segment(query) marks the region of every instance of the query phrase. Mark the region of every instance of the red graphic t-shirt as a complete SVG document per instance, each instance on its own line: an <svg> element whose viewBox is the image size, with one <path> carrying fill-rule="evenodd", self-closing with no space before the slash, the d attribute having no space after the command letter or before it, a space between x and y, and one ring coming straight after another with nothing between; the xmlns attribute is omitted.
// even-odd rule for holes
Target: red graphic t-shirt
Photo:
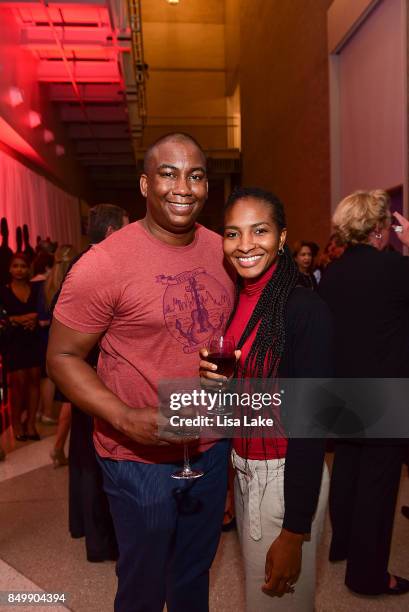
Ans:
<svg viewBox="0 0 409 612"><path fill-rule="evenodd" d="M223 262L222 238L198 224L193 243L184 247L174 247L163 243L147 232L140 222L136 222L111 235L108 239L95 246L76 263L66 280L54 312L55 319L75 330L86 333L103 333L100 344L101 351L97 371L104 384L130 407L158 406L157 387L160 380L198 377L199 356L198 351L215 331L224 329L233 304L234 285ZM163 447L138 445L101 419L95 419L94 441L98 454L103 457L158 463L180 460L183 449L178 446ZM209 440L200 440L198 450L203 451L213 443Z"/></svg>

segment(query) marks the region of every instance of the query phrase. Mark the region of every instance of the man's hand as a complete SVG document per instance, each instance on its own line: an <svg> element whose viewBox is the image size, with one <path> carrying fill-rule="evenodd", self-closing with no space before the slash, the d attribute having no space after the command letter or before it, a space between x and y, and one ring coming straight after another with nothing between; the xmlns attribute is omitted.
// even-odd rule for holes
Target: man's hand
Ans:
<svg viewBox="0 0 409 612"><path fill-rule="evenodd" d="M263 592L268 595L281 597L286 593L290 593L294 591L293 586L296 582L299 576L301 569L303 534L297 534L283 529L280 534L270 547L266 555L265 574L265 583L262 587Z"/></svg>
<svg viewBox="0 0 409 612"><path fill-rule="evenodd" d="M179 436L165 430L169 420L155 407L131 408L103 384L95 371L86 361L86 357L100 338L100 333L89 334L73 330L54 319L51 328L47 356L47 364L50 377L67 397L76 405L87 413L106 421L118 430L136 442L146 445L162 445L190 443L198 438L196 436L188 437Z"/></svg>
<svg viewBox="0 0 409 612"><path fill-rule="evenodd" d="M171 444L178 444L189 443L198 439L198 436L178 436L171 432L164 431L168 421L156 408L150 407L144 408L127 408L123 410L123 414L116 425L116 428L126 435L126 436L140 444L147 445L168 446ZM159 429L161 429L161 433L159 435Z"/></svg>

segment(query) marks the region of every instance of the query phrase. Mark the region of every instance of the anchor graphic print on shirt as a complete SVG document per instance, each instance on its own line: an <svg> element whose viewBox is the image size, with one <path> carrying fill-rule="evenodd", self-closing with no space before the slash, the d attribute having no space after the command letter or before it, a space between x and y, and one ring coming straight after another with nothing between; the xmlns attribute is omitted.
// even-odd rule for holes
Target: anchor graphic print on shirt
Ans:
<svg viewBox="0 0 409 612"><path fill-rule="evenodd" d="M223 330L231 310L231 300L225 288L203 268L197 268L191 271L186 271L174 276L161 275L156 277L156 281L166 286L163 298L163 313L167 329L174 338L183 345L183 352L190 353L198 351L215 333Z"/></svg>

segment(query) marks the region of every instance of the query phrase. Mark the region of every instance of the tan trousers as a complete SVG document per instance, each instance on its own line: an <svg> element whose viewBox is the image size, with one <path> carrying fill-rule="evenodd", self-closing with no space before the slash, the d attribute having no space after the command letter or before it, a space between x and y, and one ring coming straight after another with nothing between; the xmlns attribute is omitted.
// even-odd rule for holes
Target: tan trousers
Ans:
<svg viewBox="0 0 409 612"><path fill-rule="evenodd" d="M316 583L316 552L322 531L329 490L329 477L327 465L324 464L320 495L316 513L312 524L311 539L303 543L302 552L302 569L293 594L286 594L281 598L268 596L261 591L261 587L264 582L266 554L271 544L278 536L281 530L284 514L284 471L285 459L263 461L251 460L246 461L233 451L233 464L236 468L235 487L235 499L236 517L245 570L246 612L313 612L314 608Z"/></svg>

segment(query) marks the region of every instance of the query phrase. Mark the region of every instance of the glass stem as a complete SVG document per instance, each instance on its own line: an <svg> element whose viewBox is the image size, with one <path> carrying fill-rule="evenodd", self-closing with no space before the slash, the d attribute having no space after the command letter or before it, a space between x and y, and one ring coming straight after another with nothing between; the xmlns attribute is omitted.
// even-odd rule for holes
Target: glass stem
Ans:
<svg viewBox="0 0 409 612"><path fill-rule="evenodd" d="M191 472L191 468L189 460L189 453L188 446L185 442L184 447L184 472Z"/></svg>

